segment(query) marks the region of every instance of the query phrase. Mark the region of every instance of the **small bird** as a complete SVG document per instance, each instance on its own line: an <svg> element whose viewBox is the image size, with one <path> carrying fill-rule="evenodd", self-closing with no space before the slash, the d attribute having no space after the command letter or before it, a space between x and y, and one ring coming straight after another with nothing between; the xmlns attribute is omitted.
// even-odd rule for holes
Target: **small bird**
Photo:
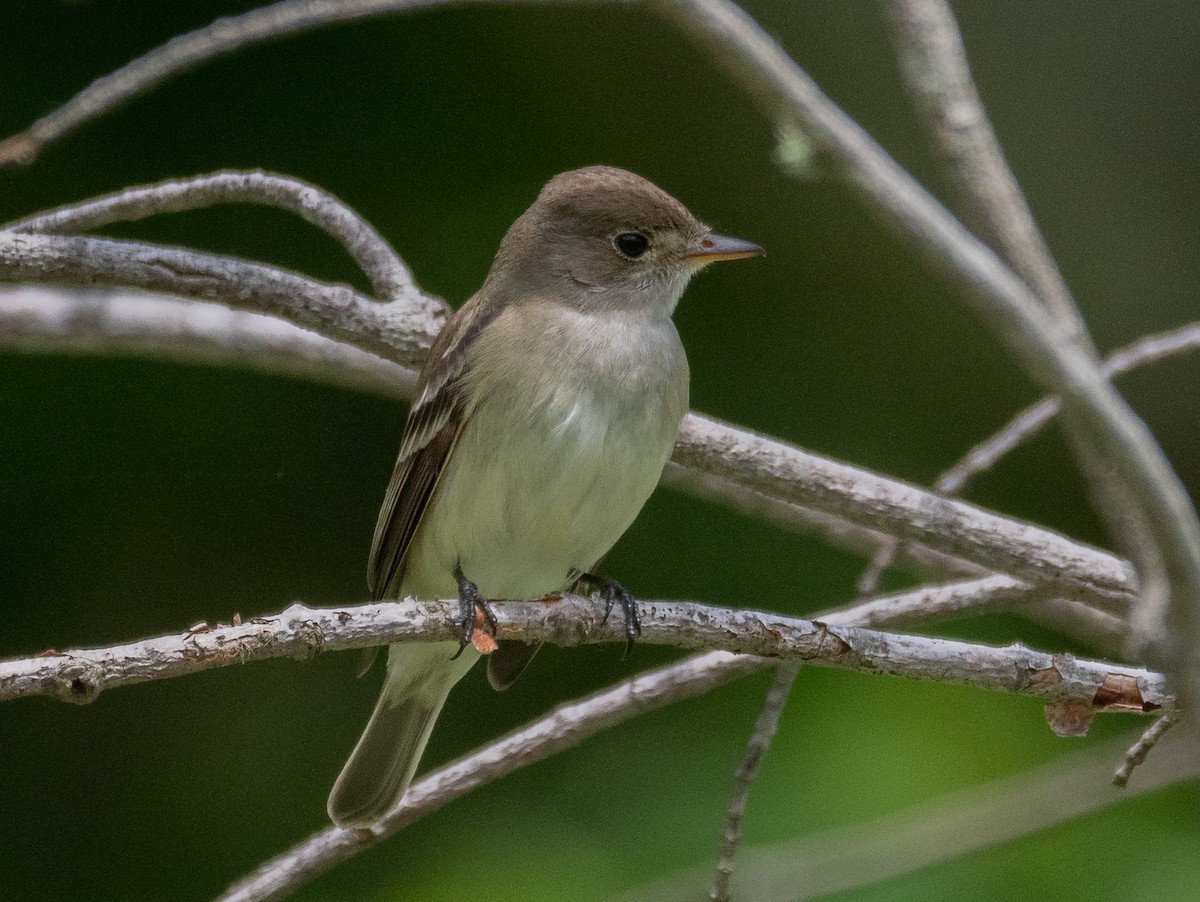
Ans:
<svg viewBox="0 0 1200 902"><path fill-rule="evenodd" d="M369 826L396 804L407 789L448 692L480 655L470 643L478 609L489 618L488 598L535 599L582 584L599 590L610 611L620 602L629 642L639 633L636 604L621 584L595 576L596 566L636 517L659 480L688 407L689 368L671 316L690 278L709 263L762 254L758 245L714 233L672 196L632 172L598 165L556 175L505 234L482 288L451 317L429 351L378 520L369 563L369 584L374 599L459 597L461 641L391 645L384 686L370 721L332 789L327 808L335 825ZM499 690L513 683L538 646L503 640L489 657L488 680Z"/></svg>

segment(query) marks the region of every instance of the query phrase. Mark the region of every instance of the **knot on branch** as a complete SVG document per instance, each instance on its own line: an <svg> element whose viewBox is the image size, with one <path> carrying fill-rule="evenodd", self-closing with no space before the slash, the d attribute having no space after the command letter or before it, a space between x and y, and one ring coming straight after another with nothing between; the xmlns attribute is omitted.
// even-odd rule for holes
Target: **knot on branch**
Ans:
<svg viewBox="0 0 1200 902"><path fill-rule="evenodd" d="M57 695L61 700L75 704L87 704L93 702L103 690L103 669L95 663L84 659L76 659L57 674L56 685Z"/></svg>
<svg viewBox="0 0 1200 902"><path fill-rule="evenodd" d="M322 651L326 640L324 632L319 624L311 620L302 620L289 624L296 630L295 637L295 650L291 656L297 660L304 661L313 658Z"/></svg>

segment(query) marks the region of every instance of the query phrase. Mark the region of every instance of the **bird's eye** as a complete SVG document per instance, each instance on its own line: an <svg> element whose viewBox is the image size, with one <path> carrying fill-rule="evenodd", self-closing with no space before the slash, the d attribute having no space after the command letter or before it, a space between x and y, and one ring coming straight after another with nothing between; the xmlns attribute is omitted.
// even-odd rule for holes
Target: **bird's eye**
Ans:
<svg viewBox="0 0 1200 902"><path fill-rule="evenodd" d="M645 252L648 246L648 239L644 234L630 232L617 235L614 240L617 248L621 253L630 258L638 258Z"/></svg>

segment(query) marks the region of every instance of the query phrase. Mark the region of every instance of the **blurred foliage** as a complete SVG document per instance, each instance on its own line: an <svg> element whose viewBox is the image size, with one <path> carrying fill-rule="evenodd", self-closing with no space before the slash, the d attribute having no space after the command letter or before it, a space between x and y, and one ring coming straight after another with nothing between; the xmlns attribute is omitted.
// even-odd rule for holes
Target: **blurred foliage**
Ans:
<svg viewBox="0 0 1200 902"><path fill-rule="evenodd" d="M924 482L1035 395L989 335L911 254L837 183L791 181L772 163L777 137L741 94L676 34L639 9L503 9L478 7L393 16L266 44L184 75L49 149L30 169L0 172L0 220L140 182L231 167L263 167L315 181L357 208L396 244L426 288L459 303L480 284L500 235L552 173L597 161L628 167L663 185L716 227L767 246L767 260L714 269L691 286L677 316L693 365L696 408L897 476ZM362 599L369 537L404 419L401 405L283 379L135 360L0 356L0 593L4 617L0 656L103 643L279 609L297 597L316 604ZM281 661L115 691L84 708L39 699L0 707L0 887L12 899L202 899L325 823L324 796L373 704L379 673L355 681L353 655L330 655L306 664ZM1199 273L1200 5L1076 3L962 4L959 11L978 83L1014 169L1101 347L1195 318ZM714 856L730 776L767 682L759 676L638 720L469 796L308 887L301 899L596 899ZM745 820L749 844L783 839L854 821L1052 759L1063 750L1032 701L839 673L804 671ZM1200 823L1195 785L1185 785L844 898L1191 899L1200 894ZM637 593L806 613L847 601L862 563L813 539L789 535L680 495L659 492L605 565ZM176 34L249 7L245 1L8 0L0 43L0 134L14 133L97 77ZM746 6L850 113L934 191L945 193L906 98L876 3L753 1ZM545 651L514 691L497 697L475 672L454 693L425 761L439 764L569 698L676 655L608 647ZM236 208L162 218L109 232L239 254L362 285L343 252L309 228L278 212ZM1103 543L1061 439L1053 430L977 483L974 500ZM1196 429L1200 360L1180 360L1123 382L1189 485L1200 480ZM1062 649L1066 641L1010 618L987 618L945 632ZM1133 724L1103 717L1093 732L1107 737Z"/></svg>

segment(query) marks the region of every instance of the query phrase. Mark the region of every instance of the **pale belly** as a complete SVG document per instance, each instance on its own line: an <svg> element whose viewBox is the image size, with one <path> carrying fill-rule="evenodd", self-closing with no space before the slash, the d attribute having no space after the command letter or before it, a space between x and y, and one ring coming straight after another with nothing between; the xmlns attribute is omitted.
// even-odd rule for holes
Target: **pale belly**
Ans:
<svg viewBox="0 0 1200 902"><path fill-rule="evenodd" d="M503 395L479 406L470 416L406 556L403 592L418 597L452 597L458 592L453 572L456 565L489 598L535 598L568 587L572 574L587 570L603 557L633 521L658 482L672 448L687 401L685 362L680 372L657 373L610 386L599 399L592 387L559 386L546 397L534 399Z"/></svg>

